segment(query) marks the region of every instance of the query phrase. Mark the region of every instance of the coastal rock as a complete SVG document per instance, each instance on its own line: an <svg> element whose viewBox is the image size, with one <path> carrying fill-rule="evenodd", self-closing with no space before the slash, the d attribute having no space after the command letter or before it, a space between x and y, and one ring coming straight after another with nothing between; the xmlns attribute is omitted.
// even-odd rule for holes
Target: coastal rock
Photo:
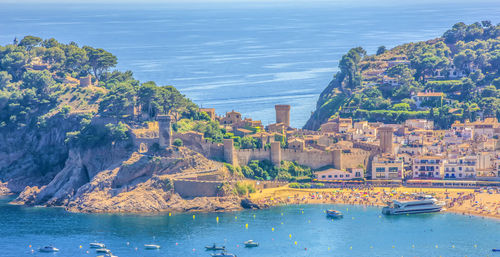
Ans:
<svg viewBox="0 0 500 257"><path fill-rule="evenodd" d="M241 206L245 209L260 209L260 206L257 204L253 203L250 199L246 198L241 200Z"/></svg>
<svg viewBox="0 0 500 257"><path fill-rule="evenodd" d="M216 170L221 166L197 153L186 148L168 149L156 156L134 152L128 154L113 150L103 148L90 151L71 151L65 166L54 178L51 182L42 188L34 187L27 187L14 202L18 204L54 206L61 206L72 212L88 212L92 213L111 212L169 212L237 210L241 209L240 200L237 196L205 197L196 197L192 199L184 199L174 191L172 179L193 174L202 171L211 171ZM221 168L220 172L224 173L227 169ZM217 176L225 177L222 173Z"/></svg>

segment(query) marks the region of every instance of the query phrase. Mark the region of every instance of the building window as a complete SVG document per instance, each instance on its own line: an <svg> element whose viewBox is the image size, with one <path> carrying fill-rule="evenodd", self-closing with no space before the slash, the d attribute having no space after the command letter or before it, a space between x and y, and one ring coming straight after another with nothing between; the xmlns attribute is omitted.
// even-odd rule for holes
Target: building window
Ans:
<svg viewBox="0 0 500 257"><path fill-rule="evenodd" d="M328 178L332 178L332 175L328 175Z"/></svg>
<svg viewBox="0 0 500 257"><path fill-rule="evenodd" d="M385 168L383 167L377 167L376 170L376 172L385 172Z"/></svg>
<svg viewBox="0 0 500 257"><path fill-rule="evenodd" d="M324 175L322 175L322 178L326 178L326 176Z"/></svg>

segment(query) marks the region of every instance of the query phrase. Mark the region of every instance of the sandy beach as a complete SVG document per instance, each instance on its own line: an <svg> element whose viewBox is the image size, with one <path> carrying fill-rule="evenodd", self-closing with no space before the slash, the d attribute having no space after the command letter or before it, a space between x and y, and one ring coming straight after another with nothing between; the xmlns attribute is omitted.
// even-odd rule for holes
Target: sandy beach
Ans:
<svg viewBox="0 0 500 257"><path fill-rule="evenodd" d="M464 215L470 215L495 218L500 220L500 194L496 193L491 194L485 191L480 192L476 192L472 189L419 188L414 188L402 187L392 188L382 187L360 188L339 188L317 189L296 189L285 186L283 187L264 189L250 195L250 199L254 202L261 205L311 204L329 204L333 203L365 205L366 206L384 206L386 202L393 199L404 200L411 200L413 193L421 193L435 196L438 200L446 202L445 211L452 212Z"/></svg>

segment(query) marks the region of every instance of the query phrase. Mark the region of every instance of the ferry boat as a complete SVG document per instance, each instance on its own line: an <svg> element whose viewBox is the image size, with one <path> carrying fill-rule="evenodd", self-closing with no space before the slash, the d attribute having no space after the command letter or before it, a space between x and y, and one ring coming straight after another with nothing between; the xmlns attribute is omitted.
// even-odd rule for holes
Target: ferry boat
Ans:
<svg viewBox="0 0 500 257"><path fill-rule="evenodd" d="M424 196L419 196L416 200L410 201L402 201L394 200L382 209L382 213L386 215L414 214L421 213L428 213L437 212L441 211L445 204L444 202L440 202L431 196L426 195Z"/></svg>

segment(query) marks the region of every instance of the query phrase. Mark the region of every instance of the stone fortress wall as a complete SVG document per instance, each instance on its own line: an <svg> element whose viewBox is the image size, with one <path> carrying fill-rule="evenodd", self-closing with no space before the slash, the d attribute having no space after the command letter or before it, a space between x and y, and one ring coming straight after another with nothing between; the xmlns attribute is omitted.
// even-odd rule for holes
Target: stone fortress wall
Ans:
<svg viewBox="0 0 500 257"><path fill-rule="evenodd" d="M235 149L233 139L224 139L223 143L214 143L204 138L202 134L197 132L177 133L173 133L171 127L171 120L169 116L161 116L159 119L159 138L141 138L133 137L134 145L143 152L148 150L153 144L158 143L160 147L166 147L170 146L173 140L178 138L182 140L185 146L211 159L226 162L236 166L248 164L251 160L268 160L278 167L282 161L292 161L302 165L307 166L313 169L318 169L327 166L339 169L357 168L361 165L365 168L369 166L369 161L374 152L380 152L380 146L359 142L354 142L353 147L345 150L339 149L328 150L308 149L283 149L279 142L271 142L271 148L267 149L263 148L259 149ZM284 107L278 107L277 114L283 122L288 122L289 109ZM299 130L300 134L319 134L322 132Z"/></svg>

